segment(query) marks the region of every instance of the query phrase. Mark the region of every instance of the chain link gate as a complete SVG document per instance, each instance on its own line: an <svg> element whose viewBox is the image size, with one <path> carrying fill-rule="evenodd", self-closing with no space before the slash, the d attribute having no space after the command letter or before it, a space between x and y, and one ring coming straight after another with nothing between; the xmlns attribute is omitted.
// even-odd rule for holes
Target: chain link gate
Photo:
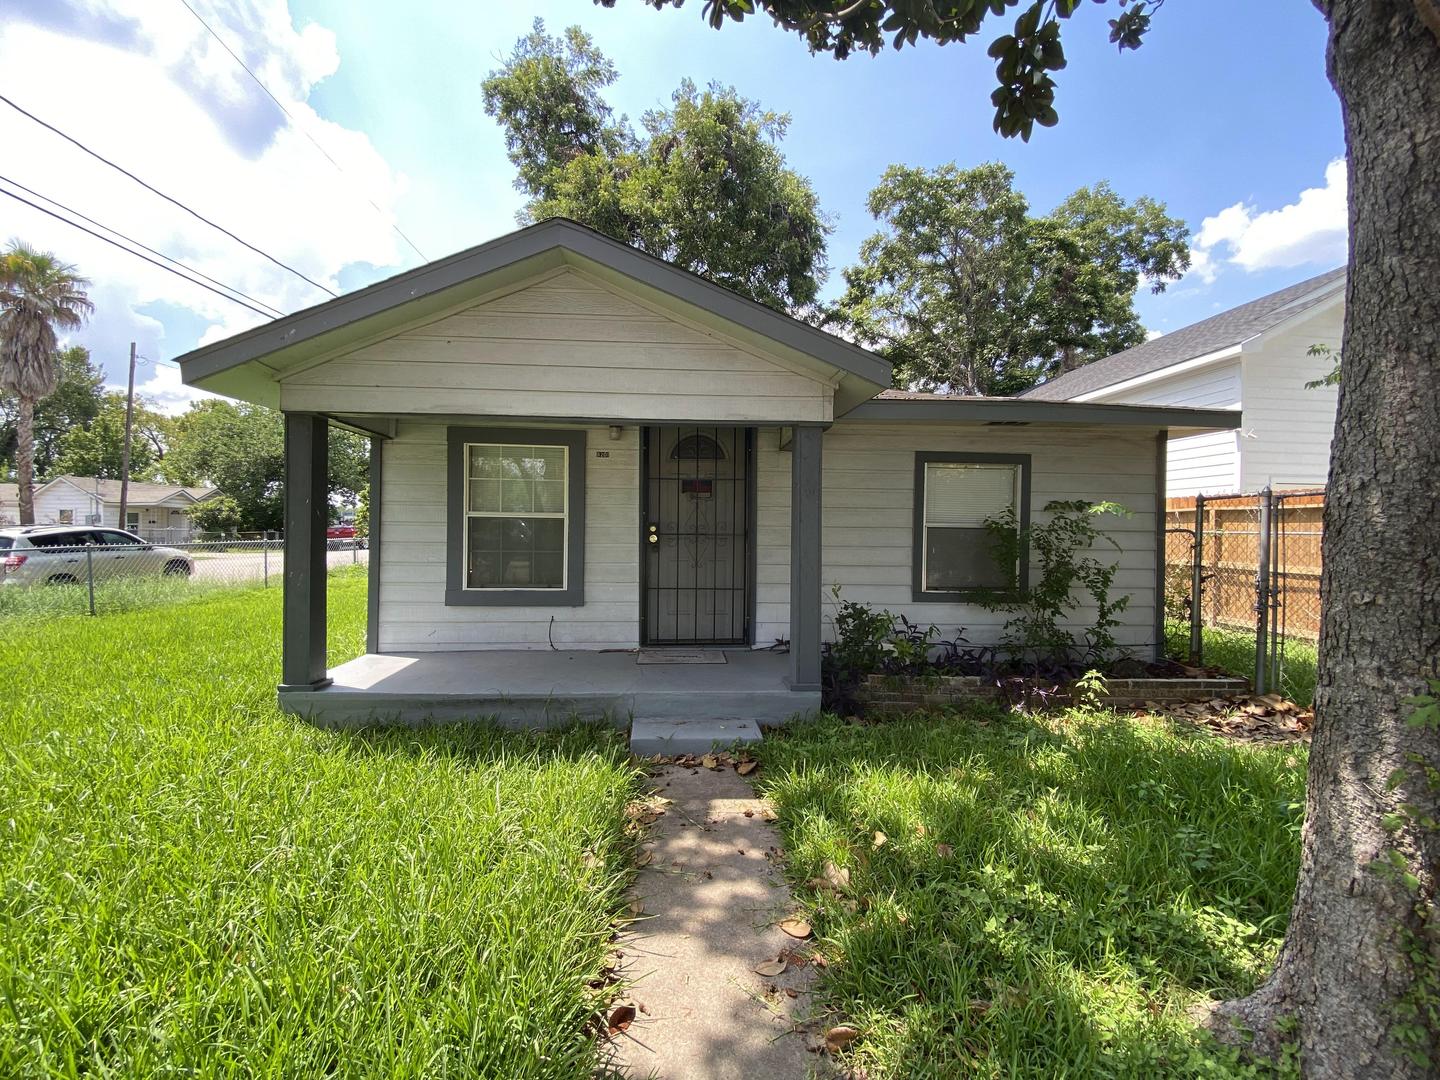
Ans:
<svg viewBox="0 0 1440 1080"><path fill-rule="evenodd" d="M1324 491L1273 492L1268 489L1256 494L1170 499L1166 525L1166 613L1168 621L1188 623L1187 653L1191 662L1203 665L1215 658L1206 658L1206 630L1220 631L1234 641L1253 640L1254 664L1233 673L1251 676L1257 694L1274 691L1297 697L1307 696L1313 686L1314 655L1320 628L1319 586Z"/></svg>

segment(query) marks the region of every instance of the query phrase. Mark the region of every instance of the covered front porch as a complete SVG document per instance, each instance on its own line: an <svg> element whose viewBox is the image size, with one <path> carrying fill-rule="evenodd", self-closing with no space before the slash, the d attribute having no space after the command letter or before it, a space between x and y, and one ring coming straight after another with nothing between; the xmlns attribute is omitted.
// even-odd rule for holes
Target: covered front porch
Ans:
<svg viewBox="0 0 1440 1080"><path fill-rule="evenodd" d="M602 719L622 727L633 721L660 720L687 722L744 720L771 726L820 707L819 690L793 691L788 656L775 651L727 650L701 654L708 662L646 662L656 658L643 651L598 651L474 650L451 652L366 654L330 670L328 685L312 690L280 689L281 706L326 726L347 727L390 722L446 721L491 718L507 726L545 728L581 719Z"/></svg>

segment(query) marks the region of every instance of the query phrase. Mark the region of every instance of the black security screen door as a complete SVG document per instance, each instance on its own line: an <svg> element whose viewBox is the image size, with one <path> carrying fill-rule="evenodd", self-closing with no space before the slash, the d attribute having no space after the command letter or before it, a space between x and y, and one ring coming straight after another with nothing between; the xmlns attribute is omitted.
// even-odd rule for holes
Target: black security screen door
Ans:
<svg viewBox="0 0 1440 1080"><path fill-rule="evenodd" d="M644 498L641 541L644 582L642 605L642 641L647 645L740 645L748 642L751 586L753 435L752 429L708 426L651 427L644 431Z"/></svg>

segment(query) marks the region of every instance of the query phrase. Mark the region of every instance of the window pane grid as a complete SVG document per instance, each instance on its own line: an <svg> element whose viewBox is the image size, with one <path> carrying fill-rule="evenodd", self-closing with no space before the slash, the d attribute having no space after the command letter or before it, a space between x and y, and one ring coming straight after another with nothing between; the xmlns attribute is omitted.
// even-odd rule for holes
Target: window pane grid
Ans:
<svg viewBox="0 0 1440 1080"><path fill-rule="evenodd" d="M567 486L568 450L566 446L486 443L465 445L465 589L564 589L567 575Z"/></svg>

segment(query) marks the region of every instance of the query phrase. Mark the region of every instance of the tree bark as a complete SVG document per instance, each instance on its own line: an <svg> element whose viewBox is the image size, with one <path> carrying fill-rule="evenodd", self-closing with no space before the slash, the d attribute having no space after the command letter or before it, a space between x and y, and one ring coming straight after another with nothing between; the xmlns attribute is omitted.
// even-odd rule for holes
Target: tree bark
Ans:
<svg viewBox="0 0 1440 1080"><path fill-rule="evenodd" d="M18 515L20 525L34 524L33 483L35 438L34 433L34 400L20 394L17 419L16 465L18 487Z"/></svg>
<svg viewBox="0 0 1440 1080"><path fill-rule="evenodd" d="M1252 997L1219 1006L1213 1019L1218 1033L1235 1039L1239 1027L1255 1032L1255 1050L1272 1054L1286 1038L1297 1040L1303 1073L1309 1077L1432 1077L1440 1073L1440 938L1433 915L1440 866L1440 791L1424 770L1440 768L1440 729L1406 724L1415 707L1404 702L1440 674L1440 40L1419 17L1418 0L1315 0L1329 22L1328 68L1342 103L1349 164L1350 256L1339 407L1324 522L1320 664L1300 876L1288 930L1275 971ZM1398 866L1378 868L1394 851Z"/></svg>

